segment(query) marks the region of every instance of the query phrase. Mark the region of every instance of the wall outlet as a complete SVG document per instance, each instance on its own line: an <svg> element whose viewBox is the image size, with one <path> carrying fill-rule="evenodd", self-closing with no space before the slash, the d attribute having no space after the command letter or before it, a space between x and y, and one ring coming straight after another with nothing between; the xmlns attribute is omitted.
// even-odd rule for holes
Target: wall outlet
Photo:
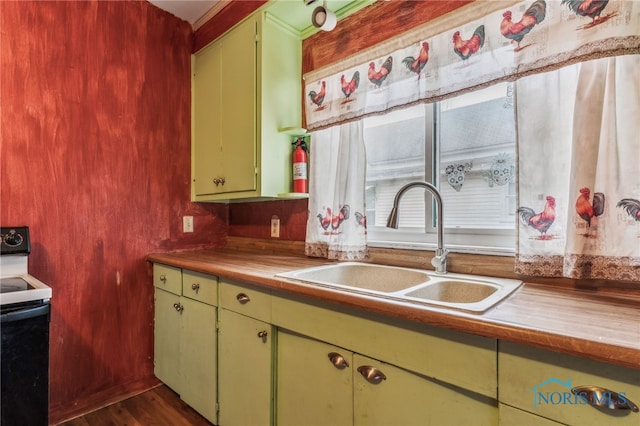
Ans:
<svg viewBox="0 0 640 426"><path fill-rule="evenodd" d="M271 228L271 237L274 238L279 238L280 230L280 221L278 217L279 216L274 215L271 219L271 225L270 230Z"/></svg>
<svg viewBox="0 0 640 426"><path fill-rule="evenodd" d="M183 232L185 233L189 233L194 232L194 229L193 216L183 216Z"/></svg>

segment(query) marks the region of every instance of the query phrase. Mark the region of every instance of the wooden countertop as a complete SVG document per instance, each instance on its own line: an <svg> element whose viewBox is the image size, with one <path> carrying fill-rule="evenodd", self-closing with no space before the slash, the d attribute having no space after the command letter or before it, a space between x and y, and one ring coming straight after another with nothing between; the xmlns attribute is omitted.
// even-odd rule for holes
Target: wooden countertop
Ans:
<svg viewBox="0 0 640 426"><path fill-rule="evenodd" d="M318 287L302 285L273 275L297 269L331 263L326 260L286 254L262 254L257 252L222 249L199 250L148 255L149 261L220 276L275 290L410 321L448 328L493 338L525 344L640 370L640 291L615 292L580 290L537 284L525 283L517 292L483 314L475 314L435 307L407 304Z"/></svg>

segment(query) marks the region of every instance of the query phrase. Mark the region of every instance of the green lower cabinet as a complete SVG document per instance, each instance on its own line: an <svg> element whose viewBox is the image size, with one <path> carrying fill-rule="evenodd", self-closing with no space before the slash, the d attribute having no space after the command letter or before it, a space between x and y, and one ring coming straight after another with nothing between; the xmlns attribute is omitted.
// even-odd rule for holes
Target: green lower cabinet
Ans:
<svg viewBox="0 0 640 426"><path fill-rule="evenodd" d="M578 357L508 342L500 341L498 357L499 399L502 407L507 406L514 407L545 419L550 419L562 424L586 426L615 425L640 425L640 413L622 407L622 402L631 401L636 405L640 404L640 370L600 362ZM599 400L610 407L597 407L587 402L588 396L587 389L600 391L591 394L593 401ZM520 425L519 421L510 421L510 416L505 419L501 411L501 425Z"/></svg>
<svg viewBox="0 0 640 426"><path fill-rule="evenodd" d="M218 398L219 402L219 425L234 426L267 425L272 424L272 354L273 342L272 325L225 309L220 309L219 336Z"/></svg>
<svg viewBox="0 0 640 426"><path fill-rule="evenodd" d="M354 358L354 425L408 425L450 425L454 426L471 425L497 425L498 414L497 401L442 382L435 381L408 371L355 353Z"/></svg>
<svg viewBox="0 0 640 426"><path fill-rule="evenodd" d="M215 328L216 318L216 307L155 288L155 312L154 343L155 347L154 364L154 374L163 382L180 395L183 400L210 421L216 422L216 387L217 365L216 361L217 337Z"/></svg>
<svg viewBox="0 0 640 426"><path fill-rule="evenodd" d="M495 425L498 421L497 403L494 399L479 395L454 386L432 380L408 371L338 347L303 336L281 330L278 335L277 396L277 425L282 426L305 425L457 425Z"/></svg>
<svg viewBox="0 0 640 426"><path fill-rule="evenodd" d="M155 376L172 389L180 394L180 340L181 316L174 306L180 302L180 296L167 291L155 288L154 298L155 302L154 347L154 372Z"/></svg>
<svg viewBox="0 0 640 426"><path fill-rule="evenodd" d="M279 331L277 349L277 405L276 412L278 426L296 426L300 425L331 426L353 424L353 370L352 353L344 349L322 342L284 331Z"/></svg>
<svg viewBox="0 0 640 426"><path fill-rule="evenodd" d="M181 317L182 322L180 342L181 354L181 388L180 397L203 416L214 423L217 419L216 412L217 389L216 385L217 369L217 336L215 328L216 318L216 307L183 297L180 302L182 306Z"/></svg>
<svg viewBox="0 0 640 426"><path fill-rule="evenodd" d="M189 287L183 290L183 275L180 269L154 263L154 375L169 387L179 394L180 398L213 423L217 423L217 334L216 327L217 311L215 294L217 296L217 277L184 272L185 280Z"/></svg>
<svg viewBox="0 0 640 426"><path fill-rule="evenodd" d="M277 296L256 287L223 279L218 286L216 277L154 264L155 307L154 350L154 371L157 377L180 394L181 398L213 423L223 426L276 425L280 426L389 425L451 425L550 426L556 424L583 425L640 425L640 413L618 408L595 407L573 393L577 387L588 385L602 390L597 398L619 403L628 400L640 404L640 371L522 345L426 326L419 326L336 310L327 305Z"/></svg>

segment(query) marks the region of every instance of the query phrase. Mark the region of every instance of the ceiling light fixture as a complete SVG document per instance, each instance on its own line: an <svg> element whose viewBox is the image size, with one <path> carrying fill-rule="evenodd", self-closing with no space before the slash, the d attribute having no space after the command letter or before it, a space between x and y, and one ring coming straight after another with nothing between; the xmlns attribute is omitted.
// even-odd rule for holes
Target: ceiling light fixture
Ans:
<svg viewBox="0 0 640 426"><path fill-rule="evenodd" d="M324 31L329 31L333 30L336 26L337 22L337 18L334 12L326 8L326 0L324 0L322 6L319 6L314 9L311 19L314 26Z"/></svg>

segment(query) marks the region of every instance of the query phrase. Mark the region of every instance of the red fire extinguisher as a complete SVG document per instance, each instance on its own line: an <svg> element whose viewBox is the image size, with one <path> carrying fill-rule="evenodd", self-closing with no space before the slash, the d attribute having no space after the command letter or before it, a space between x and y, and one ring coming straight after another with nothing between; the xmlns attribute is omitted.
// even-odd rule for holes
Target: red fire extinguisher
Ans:
<svg viewBox="0 0 640 426"><path fill-rule="evenodd" d="M293 163L293 192L298 193L307 193L307 155L308 149L305 141L303 137L299 137L291 144L295 146L292 157Z"/></svg>

